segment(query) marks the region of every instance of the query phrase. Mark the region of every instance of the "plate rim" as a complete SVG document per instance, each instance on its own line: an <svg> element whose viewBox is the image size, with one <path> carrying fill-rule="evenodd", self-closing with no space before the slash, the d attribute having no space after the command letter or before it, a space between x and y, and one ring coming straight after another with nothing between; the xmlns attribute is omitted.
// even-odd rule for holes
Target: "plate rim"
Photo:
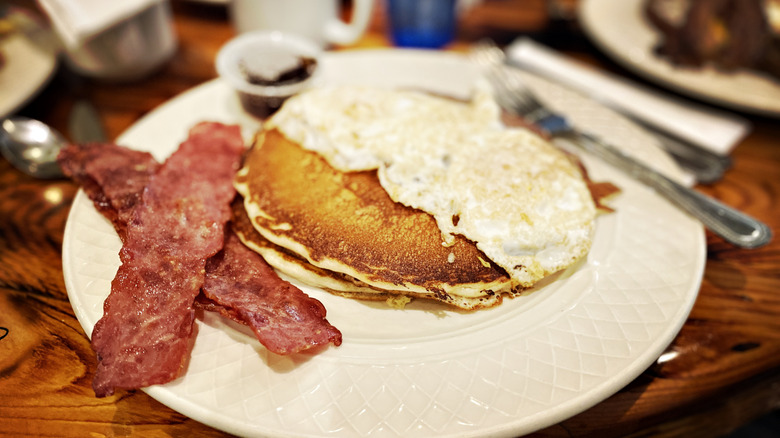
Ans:
<svg viewBox="0 0 780 438"><path fill-rule="evenodd" d="M613 378L604 381L586 395L584 405L581 397L576 397L557 407L552 412L546 411L518 419L514 423L497 425L489 429L481 429L472 433L458 433L457 436L474 436L487 433L511 435L530 432L566 419L598 403L621 389L649 366L674 338L686 320L691 310L702 281L706 259L706 245L703 227L699 227L696 238L699 258L696 272L692 272L693 292L688 292L686 306L677 309L675 323L667 325L663 336L658 337L652 344L653 348L649 348L634 360L630 372L624 371L617 379ZM171 408L196 420L221 430L236 434L257 433L276 433L288 435L293 431L285 430L274 431L256 425L250 430L232 423L227 419L208 417L209 410L180 396L165 386L156 386L143 389L151 396ZM154 119L156 112L178 104L197 92L212 87L224 86L220 79L214 79L187 91L166 102L140 119L118 137L117 142L121 142L147 121ZM75 303L79 303L79 297L70 297L75 287L70 269L73 262L70 258L72 239L66 236L63 243L63 264L68 295ZM389 53L417 56L445 55L450 57L449 52L432 52L412 50L380 49L373 52ZM77 214L77 209L72 209L67 220L65 234L72 237L75 220L71 220L71 216ZM85 330L86 316L74 305L74 311L80 323ZM336 52L330 57L352 56L355 52ZM81 188L74 201L78 199L89 203ZM308 434L298 434L292 436L312 436Z"/></svg>

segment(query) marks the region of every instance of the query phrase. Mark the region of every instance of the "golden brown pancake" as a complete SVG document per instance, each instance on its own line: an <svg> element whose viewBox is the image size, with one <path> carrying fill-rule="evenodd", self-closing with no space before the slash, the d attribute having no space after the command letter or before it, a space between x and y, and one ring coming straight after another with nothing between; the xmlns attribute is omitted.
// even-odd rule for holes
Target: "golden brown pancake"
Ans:
<svg viewBox="0 0 780 438"><path fill-rule="evenodd" d="M457 235L452 246L444 246L441 233L434 219L428 214L392 201L379 183L375 171L343 173L334 169L316 153L304 150L274 130L259 133L236 180L236 187L244 199L244 206L254 228L267 240L320 269L346 275L340 280L355 285L349 278L353 278L368 286L360 294L370 294L373 288L386 292L426 297L468 309L495 305L500 302L500 293L510 292L510 280L504 271L493 263L471 242ZM265 251L281 252L271 247ZM244 231L245 242L251 240ZM286 263L294 263L289 256Z"/></svg>
<svg viewBox="0 0 780 438"><path fill-rule="evenodd" d="M245 210L243 197L238 196L232 206L232 228L235 233L246 246L258 253L270 264L280 271L307 284L333 291L367 294L371 294L370 298L379 299L388 298L380 296L382 291L373 288L347 275L319 268L315 266L296 254L271 242L262 236L254 227Z"/></svg>

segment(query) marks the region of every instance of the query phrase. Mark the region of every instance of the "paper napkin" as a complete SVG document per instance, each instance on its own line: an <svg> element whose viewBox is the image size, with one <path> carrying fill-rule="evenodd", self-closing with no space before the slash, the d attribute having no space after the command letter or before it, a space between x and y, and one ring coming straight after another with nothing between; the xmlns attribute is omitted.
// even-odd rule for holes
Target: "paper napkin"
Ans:
<svg viewBox="0 0 780 438"><path fill-rule="evenodd" d="M74 49L80 47L86 40L95 35L128 18L132 17L142 11L164 0L123 0L119 1L105 0L38 0L40 5L50 18L53 26L67 48Z"/></svg>

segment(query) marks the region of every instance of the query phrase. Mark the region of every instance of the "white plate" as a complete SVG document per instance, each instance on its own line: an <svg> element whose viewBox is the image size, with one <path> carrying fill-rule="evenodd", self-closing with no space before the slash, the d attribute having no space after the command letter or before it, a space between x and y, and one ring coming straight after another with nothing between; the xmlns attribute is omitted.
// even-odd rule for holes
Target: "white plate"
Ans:
<svg viewBox="0 0 780 438"><path fill-rule="evenodd" d="M768 76L747 71L732 73L719 72L710 67L699 69L676 68L666 60L655 55L653 50L660 38L645 18L642 10L645 0L582 0L579 9L579 18L585 32L593 42L616 61L640 75L678 92L715 104L739 110L775 117L780 116L780 79L771 80Z"/></svg>
<svg viewBox="0 0 780 438"><path fill-rule="evenodd" d="M50 30L30 21L31 28L24 32L17 32L0 40L0 52L5 59L5 64L0 63L0 117L4 117L13 113L35 96L49 81L56 69L57 63L57 50ZM23 12L15 11L11 14L20 14Z"/></svg>
<svg viewBox="0 0 780 438"><path fill-rule="evenodd" d="M242 328L210 313L197 321L198 331L187 375L172 383L145 389L153 398L196 420L234 434L282 436L403 437L503 435L514 436L554 424L584 410L618 391L654 362L681 328L698 293L705 261L705 241L702 227L653 193L606 166L584 157L593 177L615 181L624 191L613 203L618 212L599 218L594 244L586 261L528 295L507 301L497 308L469 313L414 302L401 311L378 304L345 299L308 287L300 287L326 305L329 320L343 332L343 345L285 358L269 353ZM320 83L359 83L421 88L466 98L477 74L463 57L452 53L388 50L326 53L322 61ZM75 313L88 335L101 315L103 303L118 265L120 242L109 222L101 217L84 194L79 191L66 226L63 253L65 281ZM173 151L191 125L203 119L241 122L249 135L258 125L241 111L239 101L223 81L215 80L189 91L153 111L121 136L119 143L153 152L161 159ZM664 154L639 131L607 109L537 78L528 78L546 98L572 106L579 123L591 122L594 129L633 143L633 151L674 173L678 172Z"/></svg>

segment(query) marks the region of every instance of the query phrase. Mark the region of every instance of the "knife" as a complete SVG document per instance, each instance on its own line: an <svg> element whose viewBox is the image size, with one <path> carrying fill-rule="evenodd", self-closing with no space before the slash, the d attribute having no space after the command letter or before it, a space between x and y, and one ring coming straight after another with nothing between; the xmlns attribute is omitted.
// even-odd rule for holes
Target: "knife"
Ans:
<svg viewBox="0 0 780 438"><path fill-rule="evenodd" d="M107 141L107 137L100 117L97 110L91 102L84 100L78 100L74 105L69 116L68 127L71 139L76 143L103 142Z"/></svg>
<svg viewBox="0 0 780 438"><path fill-rule="evenodd" d="M607 102L600 102L638 125L658 140L663 149L682 167L693 175L698 183L705 184L711 184L717 182L732 165L732 159L728 156L721 156L690 142L659 126L653 125Z"/></svg>

